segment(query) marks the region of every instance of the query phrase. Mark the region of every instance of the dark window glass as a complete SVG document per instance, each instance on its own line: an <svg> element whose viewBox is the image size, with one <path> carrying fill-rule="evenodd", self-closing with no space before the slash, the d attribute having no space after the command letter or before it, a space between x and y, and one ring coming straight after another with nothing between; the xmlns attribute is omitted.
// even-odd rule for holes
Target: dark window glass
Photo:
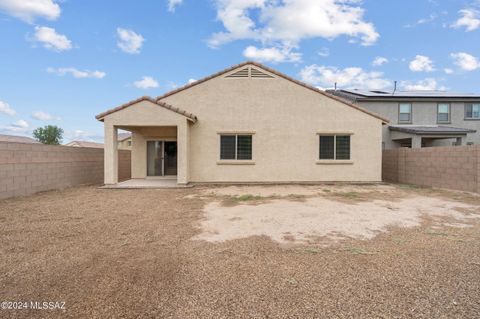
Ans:
<svg viewBox="0 0 480 319"><path fill-rule="evenodd" d="M335 137L333 136L320 136L320 153L319 155L320 159L334 159L334 143Z"/></svg>
<svg viewBox="0 0 480 319"><path fill-rule="evenodd" d="M237 138L237 159L240 160L251 160L252 158L252 136L250 135L238 135Z"/></svg>
<svg viewBox="0 0 480 319"><path fill-rule="evenodd" d="M336 136L336 159L339 160L349 160L350 158L350 136Z"/></svg>
<svg viewBox="0 0 480 319"><path fill-rule="evenodd" d="M225 160L234 160L235 158L236 136L224 135L223 134L220 138L220 159Z"/></svg>

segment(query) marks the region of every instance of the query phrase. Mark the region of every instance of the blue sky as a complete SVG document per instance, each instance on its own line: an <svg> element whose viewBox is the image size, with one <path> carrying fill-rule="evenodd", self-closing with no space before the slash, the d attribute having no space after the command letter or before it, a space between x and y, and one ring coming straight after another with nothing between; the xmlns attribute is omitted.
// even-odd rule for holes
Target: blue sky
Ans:
<svg viewBox="0 0 480 319"><path fill-rule="evenodd" d="M0 134L30 135L34 128L49 124L58 125L65 130L65 142L74 139L102 141L103 126L93 118L98 113L144 95L155 96L245 60L256 60L298 79L321 88L330 88L337 82L340 88L390 89L396 79L402 89L433 89L480 93L480 0L407 0L403 1L363 0L131 0L0 0Z"/></svg>

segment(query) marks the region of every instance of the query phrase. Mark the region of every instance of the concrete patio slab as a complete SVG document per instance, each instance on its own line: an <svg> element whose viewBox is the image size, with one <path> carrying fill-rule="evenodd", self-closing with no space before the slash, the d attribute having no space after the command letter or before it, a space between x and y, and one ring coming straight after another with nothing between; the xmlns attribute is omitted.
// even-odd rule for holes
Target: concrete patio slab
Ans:
<svg viewBox="0 0 480 319"><path fill-rule="evenodd" d="M149 188L147 189L177 188L182 188L193 187L193 185L183 185L177 184L177 179L175 178L167 179L163 178L161 179L132 179L121 182L114 185L105 185L99 188L106 189L144 189Z"/></svg>

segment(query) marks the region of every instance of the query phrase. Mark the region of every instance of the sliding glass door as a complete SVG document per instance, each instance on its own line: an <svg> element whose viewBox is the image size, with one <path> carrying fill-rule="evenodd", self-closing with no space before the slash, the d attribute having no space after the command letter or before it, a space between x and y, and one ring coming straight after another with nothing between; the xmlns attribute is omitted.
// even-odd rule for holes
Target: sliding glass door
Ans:
<svg viewBox="0 0 480 319"><path fill-rule="evenodd" d="M147 141L147 176L154 176L177 175L177 141Z"/></svg>
<svg viewBox="0 0 480 319"><path fill-rule="evenodd" d="M147 176L163 176L163 141L147 141Z"/></svg>

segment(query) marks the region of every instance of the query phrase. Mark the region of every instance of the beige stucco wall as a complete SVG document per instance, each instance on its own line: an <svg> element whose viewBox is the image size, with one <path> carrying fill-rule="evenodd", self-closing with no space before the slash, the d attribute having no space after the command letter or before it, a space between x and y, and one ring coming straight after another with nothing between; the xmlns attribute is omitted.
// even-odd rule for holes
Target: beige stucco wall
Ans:
<svg viewBox="0 0 480 319"><path fill-rule="evenodd" d="M268 79L229 79L219 77L168 97L162 101L188 111L198 116L198 122L191 126L190 137L191 151L190 162L190 182L259 182L324 181L381 181L381 139L382 125L380 120L327 97L282 78ZM219 165L220 132L237 132L253 132L253 165ZM352 132L351 143L352 164L340 165L317 165L319 149L319 132Z"/></svg>
<svg viewBox="0 0 480 319"><path fill-rule="evenodd" d="M223 77L214 78L166 98L162 101L194 114L199 118L196 123L189 123L185 117L147 101L142 102L106 116L104 125L127 126L177 126L179 181L198 182L308 182L331 181L381 181L381 157L382 123L379 119L282 78L273 79L227 79ZM253 133L253 160L245 165L234 165L241 162L223 162L219 160L220 132L246 132ZM319 140L318 133L351 133L351 162L342 164L318 164ZM132 176L139 178L145 177L146 149L146 137L150 135L130 128L133 133ZM189 161L183 164L186 157Z"/></svg>

